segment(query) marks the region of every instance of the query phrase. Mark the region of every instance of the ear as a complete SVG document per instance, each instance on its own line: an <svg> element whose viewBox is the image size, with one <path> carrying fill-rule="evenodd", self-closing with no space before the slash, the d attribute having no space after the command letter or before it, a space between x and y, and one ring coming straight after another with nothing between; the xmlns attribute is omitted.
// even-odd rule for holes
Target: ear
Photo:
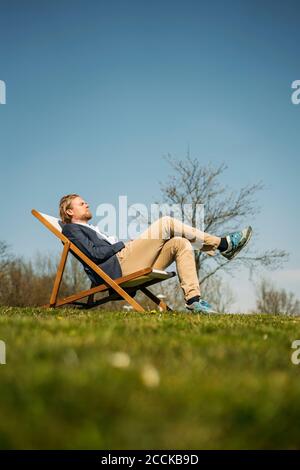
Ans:
<svg viewBox="0 0 300 470"><path fill-rule="evenodd" d="M70 217L71 215L72 217L73 213L72 209L67 209L66 212Z"/></svg>

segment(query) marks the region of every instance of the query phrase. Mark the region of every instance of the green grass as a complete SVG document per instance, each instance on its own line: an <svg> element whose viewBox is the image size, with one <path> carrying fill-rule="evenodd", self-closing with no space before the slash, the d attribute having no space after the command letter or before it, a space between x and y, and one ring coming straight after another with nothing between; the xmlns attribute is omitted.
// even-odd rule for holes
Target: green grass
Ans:
<svg viewBox="0 0 300 470"><path fill-rule="evenodd" d="M258 316L226 315L205 316L180 313L138 313L56 310L0 308L0 339L6 342L6 365L0 365L0 448L125 449L195 449L300 448L300 366L293 365L290 359L292 341L300 338L300 319L262 315ZM130 363L118 368L113 361L113 354L118 352L127 353Z"/></svg>

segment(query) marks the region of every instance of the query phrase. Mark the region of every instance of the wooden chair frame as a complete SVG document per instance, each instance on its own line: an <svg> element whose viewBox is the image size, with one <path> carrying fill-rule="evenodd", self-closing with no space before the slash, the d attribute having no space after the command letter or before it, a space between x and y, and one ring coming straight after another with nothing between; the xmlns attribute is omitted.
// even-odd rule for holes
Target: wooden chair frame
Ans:
<svg viewBox="0 0 300 470"><path fill-rule="evenodd" d="M137 271L128 275L113 279L91 260L64 235L57 229L39 212L34 209L31 212L41 223L60 239L64 246L58 267L49 303L43 307L54 308L66 305L78 305L86 309L92 308L98 305L114 300L125 300L132 306L134 310L145 313L145 309L129 294L140 290L156 304L162 310L172 311L172 310L167 304L148 289L149 286L175 276L176 272L163 272L169 276L162 279L155 276L151 278L151 274L159 271L149 267ZM92 285L90 289L84 290L62 299L58 299L58 295L67 259L69 252L73 253L85 263L98 275L104 280L104 283L97 286ZM96 293L108 291L108 296L97 301L93 301ZM127 287L123 284L129 283L129 281L137 281L137 285ZM139 284L139 278L146 276L145 280ZM77 302L86 297L88 298L87 302Z"/></svg>

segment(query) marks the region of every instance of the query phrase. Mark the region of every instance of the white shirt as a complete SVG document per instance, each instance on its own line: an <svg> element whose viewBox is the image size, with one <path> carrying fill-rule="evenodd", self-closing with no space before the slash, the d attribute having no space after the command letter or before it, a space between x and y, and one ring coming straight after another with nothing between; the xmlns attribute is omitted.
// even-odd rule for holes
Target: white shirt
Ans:
<svg viewBox="0 0 300 470"><path fill-rule="evenodd" d="M104 233L100 231L98 227L91 224L89 224L81 222L76 222L76 223L87 227L95 231L98 237L98 238L107 240L110 244L114 244L114 243L118 242L118 241L117 237L113 236L108 236Z"/></svg>

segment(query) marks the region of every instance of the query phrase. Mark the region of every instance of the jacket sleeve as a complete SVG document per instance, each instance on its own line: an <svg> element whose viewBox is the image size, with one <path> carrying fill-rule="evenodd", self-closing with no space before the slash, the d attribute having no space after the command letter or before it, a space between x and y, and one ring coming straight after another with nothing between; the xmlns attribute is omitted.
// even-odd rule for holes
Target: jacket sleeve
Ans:
<svg viewBox="0 0 300 470"><path fill-rule="evenodd" d="M62 233L87 256L94 262L97 264L102 263L108 259L119 251L126 245L121 241L111 244L105 242L98 241L100 242L96 244L92 241L83 232L78 225L72 223L72 227L67 225L63 227Z"/></svg>

